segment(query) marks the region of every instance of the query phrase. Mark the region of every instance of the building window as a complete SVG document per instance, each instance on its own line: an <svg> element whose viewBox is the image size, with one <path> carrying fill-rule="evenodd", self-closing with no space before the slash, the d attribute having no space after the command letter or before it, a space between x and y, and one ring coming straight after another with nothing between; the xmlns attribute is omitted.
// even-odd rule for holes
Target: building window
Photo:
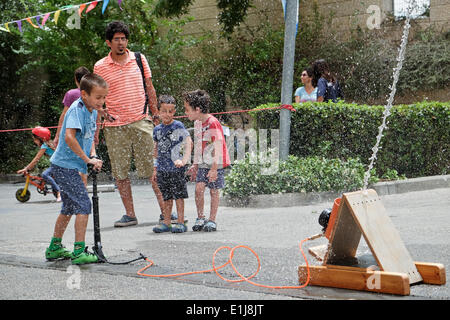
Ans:
<svg viewBox="0 0 450 320"><path fill-rule="evenodd" d="M423 16L429 16L430 0L393 0L393 6L394 16L397 18L402 18L406 17L408 5L412 2L414 6L411 13L411 18L415 18Z"/></svg>

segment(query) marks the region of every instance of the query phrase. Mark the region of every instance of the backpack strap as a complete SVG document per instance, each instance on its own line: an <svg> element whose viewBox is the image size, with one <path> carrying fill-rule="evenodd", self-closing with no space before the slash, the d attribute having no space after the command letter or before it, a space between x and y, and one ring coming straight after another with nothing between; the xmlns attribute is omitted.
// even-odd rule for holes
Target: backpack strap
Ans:
<svg viewBox="0 0 450 320"><path fill-rule="evenodd" d="M135 52L134 55L135 53L136 62L141 72L143 80L143 84L145 95L145 103L144 107L143 114L147 114L147 108L149 99L148 98L147 91L147 87L145 81L144 71L143 67L142 60L140 52Z"/></svg>

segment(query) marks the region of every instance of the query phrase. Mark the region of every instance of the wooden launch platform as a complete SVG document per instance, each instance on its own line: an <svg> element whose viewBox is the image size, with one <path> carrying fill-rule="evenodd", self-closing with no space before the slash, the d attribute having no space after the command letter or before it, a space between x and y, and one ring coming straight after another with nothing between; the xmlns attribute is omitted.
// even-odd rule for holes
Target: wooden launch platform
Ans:
<svg viewBox="0 0 450 320"><path fill-rule="evenodd" d="M348 193L344 193L339 204L334 221L328 228L332 228L331 234L328 229L329 241L327 245L312 248L308 251L319 260L324 263L320 266L309 266L310 272L310 284L314 285L404 295L410 295L410 285L418 283L436 284L441 285L446 283L445 269L443 265L438 263L414 262L401 239L399 234L389 217L380 199L375 190L371 189ZM376 262L376 266L360 266L356 253L362 235L363 236ZM306 283L307 271L305 264L298 267L299 283Z"/></svg>

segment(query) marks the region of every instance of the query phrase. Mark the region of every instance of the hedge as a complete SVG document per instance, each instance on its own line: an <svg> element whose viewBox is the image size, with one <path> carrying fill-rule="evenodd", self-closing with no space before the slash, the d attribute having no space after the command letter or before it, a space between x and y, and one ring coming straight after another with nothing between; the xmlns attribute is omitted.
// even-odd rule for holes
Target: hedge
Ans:
<svg viewBox="0 0 450 320"><path fill-rule="evenodd" d="M450 103L432 102L423 102L409 105L393 105L387 124L388 128L384 130L375 165L377 175L381 176L390 170L394 169L400 174L410 178L414 177L447 174L450 172ZM300 157L317 156L342 159L359 158L364 164L368 164L383 116L384 106L377 105L373 106L353 104L340 102L338 103L312 103L292 104L296 111L291 113L290 154ZM279 118L280 110L270 111L256 111L260 109L280 105L272 103L259 106L249 113L254 117L254 124L255 128L274 129L279 128Z"/></svg>
<svg viewBox="0 0 450 320"><path fill-rule="evenodd" d="M348 192L358 190L363 187L364 173L366 169L362 163L357 159L349 159L345 161L338 159L330 159L316 156L304 158L300 158L290 155L286 161L282 161L278 163L278 171L274 174L263 174L261 168L270 166L259 163L252 163L247 153L245 159L237 161L233 164L232 169L225 179L226 182L223 191L225 195L241 198L251 195L279 193L315 192L336 191L344 191ZM373 183L379 180L375 177L371 176L370 183Z"/></svg>

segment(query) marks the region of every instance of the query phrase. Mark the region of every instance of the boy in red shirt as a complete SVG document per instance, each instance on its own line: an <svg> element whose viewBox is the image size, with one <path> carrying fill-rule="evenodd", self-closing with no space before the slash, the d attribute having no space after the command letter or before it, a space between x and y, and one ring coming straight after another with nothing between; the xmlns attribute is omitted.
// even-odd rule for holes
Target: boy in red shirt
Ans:
<svg viewBox="0 0 450 320"><path fill-rule="evenodd" d="M195 199L196 203L198 217L193 227L193 231L216 231L217 227L215 222L219 204L220 189L224 187L224 169L230 165L230 160L221 124L213 115L209 114L210 98L207 92L202 89L183 93L185 112L190 121L194 121L194 163L187 173L192 177L196 177ZM206 186L210 189L211 203L209 220L205 220L204 209L204 194Z"/></svg>

